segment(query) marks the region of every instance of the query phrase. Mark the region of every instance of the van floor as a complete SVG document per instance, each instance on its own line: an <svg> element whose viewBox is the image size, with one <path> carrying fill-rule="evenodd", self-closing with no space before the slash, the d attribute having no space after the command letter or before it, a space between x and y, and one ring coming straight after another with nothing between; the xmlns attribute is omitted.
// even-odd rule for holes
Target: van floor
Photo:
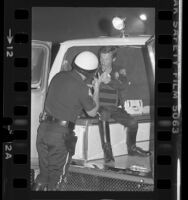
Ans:
<svg viewBox="0 0 188 200"><path fill-rule="evenodd" d="M154 176L153 165L154 167L153 151L151 157L141 157L125 155L115 157L115 162L110 162L112 163L105 164L104 159L101 159L84 162L79 160L73 160L73 161L69 169L68 180L68 184L64 185L61 191L138 191L153 191ZM144 175L138 174L131 174L126 171L129 168L134 165L140 166L147 169L150 173ZM39 171L38 162L33 163L31 168L35 170L35 178ZM138 184L140 180L144 180L144 184L143 184L142 188L138 188L139 184ZM97 184L102 184L100 186Z"/></svg>
<svg viewBox="0 0 188 200"><path fill-rule="evenodd" d="M152 155L148 157L142 157L125 155L117 156L114 157L115 161L115 162L104 163L104 159L100 159L88 161L78 160L73 160L72 164L75 165L89 168L106 169L109 167L112 168L119 170L129 168L134 165L140 166L145 168L149 171L151 171L152 176L154 172L154 152L152 152ZM31 164L31 168L37 170L39 169L38 165L38 161L36 160L34 163L32 160Z"/></svg>
<svg viewBox="0 0 188 200"><path fill-rule="evenodd" d="M150 178L154 177L154 152L152 152L152 155L148 157L142 157L125 155L119 156L114 157L115 161L115 162L104 163L104 159L100 159L88 161L83 163L80 163L76 161L75 162L73 161L74 164L83 166L88 168L92 168L106 170L104 169L108 170L109 169L115 172L116 172L127 169L134 165L146 168L148 172L149 170L150 172L148 178Z"/></svg>
<svg viewBox="0 0 188 200"><path fill-rule="evenodd" d="M104 167L104 166L108 165L115 168L119 168L123 169L131 167L133 165L138 165L147 168L147 169L152 171L152 162L154 162L153 159L153 153L152 151L152 155L148 157L141 157L135 156L123 155L114 157L115 161L116 162L110 162L105 164L104 159L100 159L89 161L84 165L88 166L91 165L92 167L92 164L96 165L100 168Z"/></svg>

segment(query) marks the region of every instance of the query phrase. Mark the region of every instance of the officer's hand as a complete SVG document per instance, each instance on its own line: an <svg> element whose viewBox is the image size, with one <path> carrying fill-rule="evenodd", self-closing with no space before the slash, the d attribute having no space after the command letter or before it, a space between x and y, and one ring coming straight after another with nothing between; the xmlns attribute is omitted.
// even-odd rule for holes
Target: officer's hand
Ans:
<svg viewBox="0 0 188 200"><path fill-rule="evenodd" d="M102 82L106 84L107 84L111 81L111 77L110 74L105 71L106 72L102 73L100 77L101 81Z"/></svg>
<svg viewBox="0 0 188 200"><path fill-rule="evenodd" d="M99 90L99 87L101 83L101 79L99 78L94 78L93 85L94 91Z"/></svg>
<svg viewBox="0 0 188 200"><path fill-rule="evenodd" d="M110 74L112 70L112 67L107 67L104 72L107 72L105 73Z"/></svg>

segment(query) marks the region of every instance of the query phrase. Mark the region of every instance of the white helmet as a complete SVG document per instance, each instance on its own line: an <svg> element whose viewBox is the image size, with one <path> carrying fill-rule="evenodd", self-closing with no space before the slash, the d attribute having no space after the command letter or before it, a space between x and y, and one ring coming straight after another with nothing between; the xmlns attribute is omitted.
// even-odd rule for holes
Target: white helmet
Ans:
<svg viewBox="0 0 188 200"><path fill-rule="evenodd" d="M98 62L99 64L97 56L93 53L89 51L84 51L82 52L76 56L74 63L80 68L85 70L87 71L96 70L98 67Z"/></svg>

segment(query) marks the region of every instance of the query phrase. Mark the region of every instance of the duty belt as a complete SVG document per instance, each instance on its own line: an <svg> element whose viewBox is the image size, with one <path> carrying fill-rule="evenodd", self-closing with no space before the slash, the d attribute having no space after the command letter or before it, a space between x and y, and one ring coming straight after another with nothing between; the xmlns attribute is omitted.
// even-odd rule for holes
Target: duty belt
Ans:
<svg viewBox="0 0 188 200"><path fill-rule="evenodd" d="M71 129L72 131L75 127L75 123L69 121L61 120L58 119L52 116L45 112L45 114L44 112L40 120L42 122L51 122L59 124L59 125L64 127L67 128Z"/></svg>

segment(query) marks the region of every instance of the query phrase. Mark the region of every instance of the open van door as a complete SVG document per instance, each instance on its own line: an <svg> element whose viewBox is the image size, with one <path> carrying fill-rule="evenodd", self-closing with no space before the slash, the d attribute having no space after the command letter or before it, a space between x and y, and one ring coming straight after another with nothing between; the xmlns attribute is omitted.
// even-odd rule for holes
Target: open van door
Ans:
<svg viewBox="0 0 188 200"><path fill-rule="evenodd" d="M155 93L155 38L153 35L146 43L146 44L142 49L145 65L146 67L147 79L149 87L150 99L150 104L151 122L154 123L154 117L155 107L154 109L155 101L154 97L155 97L154 91ZM154 125L152 126L153 130L149 131L151 132L150 139L150 147L149 147L151 151L154 151L154 130ZM154 168L153 163L154 165L154 160L153 155L151 159L150 159L152 167L152 172L154 175Z"/></svg>
<svg viewBox="0 0 188 200"><path fill-rule="evenodd" d="M148 80L150 83L152 88L153 87L154 89L155 73L155 38L153 35L146 43L146 44L143 48L143 54L146 66L149 66L146 69L146 70L148 74Z"/></svg>
<svg viewBox="0 0 188 200"><path fill-rule="evenodd" d="M31 79L31 160L32 162L36 160L38 156L35 148L36 144L37 129L39 125L39 116L43 109L46 94L47 90L47 85L50 68L51 62L51 52L52 44L51 42L47 42L35 40L33 40L32 43L32 60L31 65L32 67L31 72L32 70Z"/></svg>

